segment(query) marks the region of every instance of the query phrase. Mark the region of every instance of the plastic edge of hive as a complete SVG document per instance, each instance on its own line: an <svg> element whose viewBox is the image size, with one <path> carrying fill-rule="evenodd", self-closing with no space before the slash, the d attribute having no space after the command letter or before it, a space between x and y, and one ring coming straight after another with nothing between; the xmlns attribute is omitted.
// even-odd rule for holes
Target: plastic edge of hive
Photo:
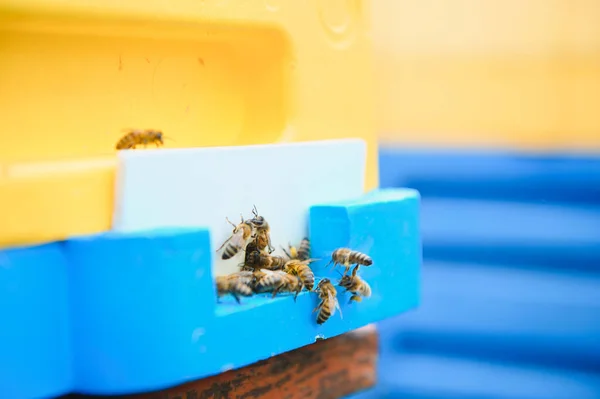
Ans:
<svg viewBox="0 0 600 399"><path fill-rule="evenodd" d="M36 342L48 349L37 356L35 368L25 368L11 378L10 387L17 397L28 387L45 377L48 382L46 391L40 395L72 390L95 394L118 394L159 389L240 367L311 343L320 338L329 338L403 312L418 306L421 253L419 222L420 196L415 190L404 189L375 191L347 202L312 206L310 210L310 233L314 257L321 259L313 265L316 276L338 279L338 271L325 266L334 247L350 245L371 255L374 264L360 269L360 275L372 286L372 296L359 303L348 304L349 295L338 288L338 298L342 312L333 316L324 325L317 325L312 311L317 304L316 295L307 291L299 295L296 302L288 295L275 298L260 296L243 298L240 306L232 298L222 297L218 306L214 292L209 233L206 229L162 229L133 233L108 233L71 239L64 243L52 244L55 260L48 260L48 253L36 247L0 251L0 259L11 262L0 269L0 282L7 287L7 304L13 303L14 334L0 342L4 359L25 358L30 354L32 342L30 321L59 314L70 317L70 327L49 335L53 322L36 328ZM61 287L68 292L69 302L47 302L49 289L24 293L23 287L34 287L42 282L31 273L31 266L49 262L63 270ZM252 326L252 335L266 338L250 346L244 336L244 326ZM27 304L36 303L46 305L27 309L24 297ZM55 362L61 356L74 362ZM71 345L57 346L55 341L67 342ZM29 319L19 316L28 311ZM7 364L1 367L8 370L13 365Z"/></svg>

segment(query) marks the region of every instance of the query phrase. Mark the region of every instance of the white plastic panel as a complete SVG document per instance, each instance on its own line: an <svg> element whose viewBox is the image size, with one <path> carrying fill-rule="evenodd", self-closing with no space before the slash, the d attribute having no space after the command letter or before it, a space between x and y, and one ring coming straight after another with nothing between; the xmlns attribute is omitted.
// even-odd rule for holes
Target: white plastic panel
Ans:
<svg viewBox="0 0 600 399"><path fill-rule="evenodd" d="M253 204L270 223L272 241L278 255L288 242L296 244L307 234L308 208L314 204L351 199L363 194L366 163L366 145L363 140L348 139L311 142L232 147L213 147L188 149L128 150L119 152L119 167L117 175L113 231L135 231L162 227L187 226L207 226L211 233L211 245L215 251L231 234L232 228L225 220L226 216L235 223L240 222L240 213L250 219ZM243 254L238 254L235 258L224 261L215 253L214 271L218 274L229 273L237 270L237 266L243 259Z"/></svg>

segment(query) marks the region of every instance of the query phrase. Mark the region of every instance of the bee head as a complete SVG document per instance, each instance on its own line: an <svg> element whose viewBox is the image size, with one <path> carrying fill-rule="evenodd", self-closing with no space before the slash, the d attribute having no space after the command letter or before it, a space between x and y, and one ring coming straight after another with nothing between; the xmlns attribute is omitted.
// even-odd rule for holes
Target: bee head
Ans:
<svg viewBox="0 0 600 399"><path fill-rule="evenodd" d="M256 265L259 263L260 259L260 255L261 255L259 251L250 251L252 252L247 252L246 259L245 258L246 263L250 264L251 265Z"/></svg>
<svg viewBox="0 0 600 399"><path fill-rule="evenodd" d="M262 227L264 224L265 226L265 220L263 216L257 216L250 220L250 222L251 224L257 227Z"/></svg>
<svg viewBox="0 0 600 399"><path fill-rule="evenodd" d="M347 275L345 275L339 280L338 285L339 286L343 286L349 284L351 281L351 276Z"/></svg>
<svg viewBox="0 0 600 399"><path fill-rule="evenodd" d="M156 131L155 134L155 136L158 142L161 142L159 143L164 144L164 140L163 133L160 131Z"/></svg>
<svg viewBox="0 0 600 399"><path fill-rule="evenodd" d="M250 241L246 246L245 251L248 255L249 256L258 251L258 248L255 241Z"/></svg>
<svg viewBox="0 0 600 399"><path fill-rule="evenodd" d="M330 282L331 281L327 278L322 278L318 284L317 287L318 288L325 284L329 284Z"/></svg>

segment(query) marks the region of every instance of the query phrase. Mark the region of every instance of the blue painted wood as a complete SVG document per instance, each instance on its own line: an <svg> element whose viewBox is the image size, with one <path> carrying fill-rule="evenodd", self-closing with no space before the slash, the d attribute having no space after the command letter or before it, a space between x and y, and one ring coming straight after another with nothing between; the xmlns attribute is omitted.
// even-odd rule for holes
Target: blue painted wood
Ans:
<svg viewBox="0 0 600 399"><path fill-rule="evenodd" d="M530 154L492 150L406 149L402 149L382 146L379 151L380 173L380 187L413 187L419 190L424 198L444 196L500 200L564 202L595 204L600 204L600 156L579 154Z"/></svg>
<svg viewBox="0 0 600 399"><path fill-rule="evenodd" d="M339 246L349 246L367 251L374 261L373 266L361 269L361 274L373 287L373 295L360 303L348 304L349 294L338 292L343 318L338 313L322 326L316 325L316 314L311 312L318 302L317 294L305 292L294 302L290 295L271 299L268 294L244 299L240 306L227 296L217 304L214 291L212 266L214 256L210 248L209 232L205 229L164 229L133 233L111 233L71 239L64 246L69 265L75 378L76 391L95 394L118 394L159 389L245 365L312 343L318 338L329 338L406 311L418 305L421 252L419 224L419 194L415 190L378 190L350 201L312 206L310 210L310 235L314 257L321 258L314 268L316 275L338 278L338 272L324 268L332 251Z"/></svg>
<svg viewBox="0 0 600 399"><path fill-rule="evenodd" d="M2 397L14 399L44 397L51 397L68 392L72 384L68 326L67 273L67 265L59 244L53 244L0 251L0 312L2 323L0 330L0 392Z"/></svg>

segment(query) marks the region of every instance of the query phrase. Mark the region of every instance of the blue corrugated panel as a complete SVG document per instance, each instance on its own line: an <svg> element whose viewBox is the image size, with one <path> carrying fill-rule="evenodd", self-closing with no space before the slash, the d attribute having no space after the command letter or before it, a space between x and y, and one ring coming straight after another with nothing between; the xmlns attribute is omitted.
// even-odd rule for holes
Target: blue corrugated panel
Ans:
<svg viewBox="0 0 600 399"><path fill-rule="evenodd" d="M587 203L600 203L600 155L572 155L566 154L540 155L491 150L404 149L388 148L379 149L380 175L380 187L413 187L419 190L423 197L464 197L484 199L529 201L538 202L542 200L549 201Z"/></svg>
<svg viewBox="0 0 600 399"><path fill-rule="evenodd" d="M341 245L365 250L373 259L374 265L361 269L361 274L373 287L373 295L360 303L348 304L349 295L338 290L343 319L337 314L321 326L316 324L316 314L311 312L319 301L314 293L304 292L295 303L291 295L273 299L266 295L243 299L243 305L236 304L232 298L225 298L217 305L214 291L208 230L161 230L127 234L105 234L71 240L65 245L70 265L76 383L77 391L98 394L114 394L157 389L243 366L285 351L309 344L320 338L328 338L405 311L418 305L421 252L419 229L419 194L413 190L387 190L372 193L352 201L314 206L310 211L310 236L314 257L322 259L313 265L316 276L328 276L337 281L338 273L324 267L332 251Z"/></svg>
<svg viewBox="0 0 600 399"><path fill-rule="evenodd" d="M386 326L397 331L394 340L409 348L434 352L484 356L490 358L539 363L549 363L578 368L600 369L600 278L568 273L560 274L534 270L523 270L501 267L488 267L476 264L464 265L449 263L425 262L423 270L423 302L419 309L396 319L394 323Z"/></svg>
<svg viewBox="0 0 600 399"><path fill-rule="evenodd" d="M69 391L72 383L71 366L71 354L69 346L67 286L67 265L62 253L60 243L42 246L28 247L0 251L0 313L2 320L0 331L0 397L14 399L24 399L55 396Z"/></svg>
<svg viewBox="0 0 600 399"><path fill-rule="evenodd" d="M399 354L382 355L377 387L369 391L350 396L344 399L563 399L597 399L600 395L600 378L597 373L591 373L547 367L533 366L496 362L483 359L449 357L442 354L405 353Z"/></svg>
<svg viewBox="0 0 600 399"><path fill-rule="evenodd" d="M600 157L528 155L493 151L410 150L382 149L380 153L381 186L413 186L423 194L422 225L425 263L423 269L423 304L418 310L380 324L382 353L378 388L355 398L600 398L600 379L594 373L600 366L600 239Z"/></svg>
<svg viewBox="0 0 600 399"><path fill-rule="evenodd" d="M541 204L536 205L524 203L462 199L424 198L422 206L423 211L422 222L424 253L427 258L463 261L483 261L493 263L511 263L548 266L560 268L600 271L600 206L573 206Z"/></svg>

